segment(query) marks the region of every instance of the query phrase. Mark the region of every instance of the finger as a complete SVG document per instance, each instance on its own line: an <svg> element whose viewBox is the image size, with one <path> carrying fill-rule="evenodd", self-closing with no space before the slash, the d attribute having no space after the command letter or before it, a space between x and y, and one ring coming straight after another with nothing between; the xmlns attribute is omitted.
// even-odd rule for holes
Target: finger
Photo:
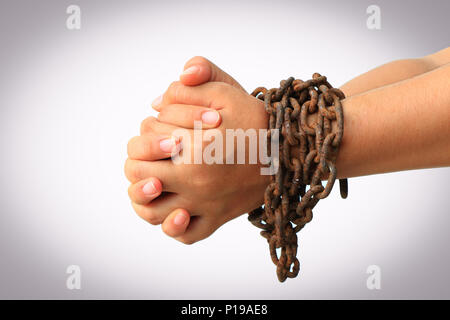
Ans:
<svg viewBox="0 0 450 320"><path fill-rule="evenodd" d="M150 177L152 178L145 179L134 184L131 184L128 189L128 193L130 198L134 203L142 205L150 203L154 199L159 196L162 192L162 183L156 177Z"/></svg>
<svg viewBox="0 0 450 320"><path fill-rule="evenodd" d="M201 56L197 56L192 58L185 64L183 73L180 76L180 81L185 85L194 86L209 82L215 81L220 82L224 82L229 84L241 90L245 91L240 84L229 75L218 67L213 63L207 59Z"/></svg>
<svg viewBox="0 0 450 320"><path fill-rule="evenodd" d="M181 127L190 129L194 129L194 121L200 121L202 124L202 128L207 129L214 128L220 125L221 121L221 116L219 112L215 110L208 108L190 105L174 104L170 104L161 109L158 115L158 121Z"/></svg>
<svg viewBox="0 0 450 320"><path fill-rule="evenodd" d="M157 160L169 158L176 154L180 151L181 145L178 138L173 136L166 136L152 133L148 133L143 135L134 137L128 142L127 150L129 158L137 160Z"/></svg>
<svg viewBox="0 0 450 320"><path fill-rule="evenodd" d="M177 192L179 187L178 176L178 166L173 163L171 159L154 161L148 161L134 160L128 158L125 163L125 174L128 180L133 184L151 177L155 177L162 182L162 190L170 192ZM178 185L178 188L174 187Z"/></svg>
<svg viewBox="0 0 450 320"><path fill-rule="evenodd" d="M151 224L158 225L162 223L171 212L180 207L182 207L182 202L177 194L171 193L164 193L159 197L154 200L148 204L144 205L139 204L132 202L133 208L138 215L140 217Z"/></svg>
<svg viewBox="0 0 450 320"><path fill-rule="evenodd" d="M186 230L182 235L175 237L175 239L185 244L192 244L199 241L204 239L210 236L218 227L217 223L213 221L207 217L201 216L193 216L190 218L190 222Z"/></svg>
<svg viewBox="0 0 450 320"><path fill-rule="evenodd" d="M214 101L223 101L223 98L231 93L235 93L231 89L237 90L237 89L228 84L220 82L208 82L194 87L184 85L178 81L176 82L172 82L171 84L163 95L161 100L157 102L153 102L152 107L159 112L164 106L171 104L187 104L207 107L215 109L221 109L223 106Z"/></svg>
<svg viewBox="0 0 450 320"><path fill-rule="evenodd" d="M184 209L176 209L166 217L162 224L162 229L164 233L171 237L177 237L181 236L185 233L186 229L189 225L190 217L189 213Z"/></svg>
<svg viewBox="0 0 450 320"><path fill-rule="evenodd" d="M156 117L151 116L144 119L141 123L140 130L140 134L143 135L154 132L153 133L164 136L173 136L173 133L179 128L176 126L159 121Z"/></svg>

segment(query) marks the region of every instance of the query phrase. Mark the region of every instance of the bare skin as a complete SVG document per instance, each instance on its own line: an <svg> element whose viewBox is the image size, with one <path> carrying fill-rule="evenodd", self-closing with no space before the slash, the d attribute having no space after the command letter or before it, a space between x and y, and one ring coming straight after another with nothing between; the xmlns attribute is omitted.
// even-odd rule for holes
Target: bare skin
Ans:
<svg viewBox="0 0 450 320"><path fill-rule="evenodd" d="M220 130L227 128L267 128L267 119L261 101L252 97L231 77L204 58L195 57L185 65L187 72L180 77L180 81L172 84L162 98L156 100L153 107L159 111L158 119L152 117L145 119L141 127L141 135L130 140L128 151L129 156L125 168L126 175L132 184L128 190L136 213L152 224L162 224L163 231L181 242L189 244L206 238L224 223L260 205L268 177L259 175L259 165L173 165L167 158L170 152L163 152L159 145L160 141L170 137L174 129L181 127L192 129L194 120L201 120L203 114L209 111L217 112L217 118L209 116L210 123L204 123L206 129L216 127ZM341 86L347 97L343 102L345 123L343 139L337 161L339 177L351 177L404 170L437 167L450 165L450 79L450 50L446 49L424 58L395 61L370 71Z"/></svg>
<svg viewBox="0 0 450 320"><path fill-rule="evenodd" d="M197 218L187 226L187 231L178 236L176 232L171 233L182 242L189 243L208 236L224 223L259 206L263 198L264 190L269 177L260 175L260 164L174 164L171 159L150 161L146 159L154 159L153 148L145 148L146 144L150 146L157 135L170 136L177 128L193 126L193 122L189 116L194 114L200 108L207 110L215 109L220 113L221 121L217 128L225 136L225 129L267 128L268 119L266 113L261 111L261 101L228 84L220 82L210 82L194 87L175 82L169 88L164 95L161 111L158 118L148 117L141 126L141 136L133 139L125 169L127 177L132 184L129 193L138 214L154 224L162 223L163 230L167 233L172 232L171 226L166 226L166 214L181 207ZM146 203L148 198L141 192L149 179L153 179L157 177L162 183L162 190L167 193L152 202ZM189 139L194 137L193 129L188 129ZM191 155L194 155L194 144L190 143ZM183 137L183 153L187 152L185 142ZM177 126L165 122L170 118ZM177 119L173 118L172 114L177 114ZM205 129L204 134L211 130ZM245 183L241 182L245 176ZM223 163L226 163L224 154Z"/></svg>
<svg viewBox="0 0 450 320"><path fill-rule="evenodd" d="M346 95L348 97L397 82L414 77L433 70L450 62L450 48L446 48L436 53L420 58L399 60L388 63L371 70L356 77L345 84L340 88Z"/></svg>

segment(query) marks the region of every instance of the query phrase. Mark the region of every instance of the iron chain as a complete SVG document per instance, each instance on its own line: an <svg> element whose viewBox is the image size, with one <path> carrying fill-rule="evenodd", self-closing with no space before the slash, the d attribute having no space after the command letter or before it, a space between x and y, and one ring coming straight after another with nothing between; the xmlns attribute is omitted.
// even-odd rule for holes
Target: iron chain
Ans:
<svg viewBox="0 0 450 320"><path fill-rule="evenodd" d="M262 229L261 235L268 240L271 259L277 267L277 276L280 282L298 276L300 265L297 256L297 234L313 217L313 209L320 199L326 198L330 193L336 180L337 170L335 164L340 144L342 140L344 127L343 111L341 101L345 96L342 91L331 86L325 76L315 73L310 80L304 81L291 77L280 82L280 87L268 90L262 86L253 91L252 95L264 101L265 110L269 115L269 129L280 129L280 158L278 172L271 177L271 181L266 189L264 197L264 205L250 212L248 219L256 226ZM340 179L340 190L342 198L346 198L348 193L347 179ZM316 113L317 119L312 125L308 124L308 116ZM293 148L299 148L299 155L293 156ZM332 126L334 120L337 125L337 129L333 133ZM327 180L326 186L322 186L322 178ZM281 248L279 256L277 252L277 248Z"/></svg>

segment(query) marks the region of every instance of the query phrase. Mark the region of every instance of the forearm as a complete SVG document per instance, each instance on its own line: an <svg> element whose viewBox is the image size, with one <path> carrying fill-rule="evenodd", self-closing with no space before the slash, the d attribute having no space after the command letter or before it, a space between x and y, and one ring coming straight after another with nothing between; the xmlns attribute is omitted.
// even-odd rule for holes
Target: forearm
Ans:
<svg viewBox="0 0 450 320"><path fill-rule="evenodd" d="M344 134L337 160L338 177L350 177L405 170L445 166L450 165L450 64L410 79L363 93L343 100L344 120Z"/></svg>
<svg viewBox="0 0 450 320"><path fill-rule="evenodd" d="M409 59L393 61L378 67L360 75L346 83L340 88L346 95L348 97L355 95L377 88L397 82L431 71L444 65L450 62L450 48L448 48L438 52L421 58L413 59Z"/></svg>

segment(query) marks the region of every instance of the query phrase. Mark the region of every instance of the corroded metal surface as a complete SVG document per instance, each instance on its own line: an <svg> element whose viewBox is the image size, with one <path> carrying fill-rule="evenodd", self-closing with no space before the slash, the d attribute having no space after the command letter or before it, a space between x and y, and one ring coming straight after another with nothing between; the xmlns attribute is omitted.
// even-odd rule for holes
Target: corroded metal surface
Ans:
<svg viewBox="0 0 450 320"><path fill-rule="evenodd" d="M273 262L277 267L277 275L280 282L298 275L300 266L297 256L297 234L313 217L312 211L320 199L327 197L331 191L335 181L337 172L335 163L339 147L343 136L344 122L341 100L345 98L343 92L331 86L325 77L315 72L311 80L304 81L291 77L280 82L280 87L268 90L262 86L253 91L252 95L264 101L265 109L270 116L269 129L279 129L281 133L280 138L280 155L279 168L276 174L271 177L271 181L265 192L263 206L252 211L247 219L256 226L262 229L261 234L269 243L270 255ZM347 179L340 179L340 189L342 198L346 198L348 193ZM293 148L299 148L299 156L295 157L291 152ZM316 120L311 125L307 121L310 116L315 116ZM332 121L336 121L337 130L332 131ZM327 179L326 185L322 186L322 179ZM276 248L281 248L278 256Z"/></svg>

